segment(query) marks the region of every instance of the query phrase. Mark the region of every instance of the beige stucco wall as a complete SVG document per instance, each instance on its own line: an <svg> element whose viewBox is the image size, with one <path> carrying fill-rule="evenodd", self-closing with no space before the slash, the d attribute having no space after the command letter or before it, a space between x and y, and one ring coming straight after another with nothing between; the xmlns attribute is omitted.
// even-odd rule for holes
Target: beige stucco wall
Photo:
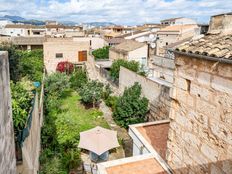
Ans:
<svg viewBox="0 0 232 174"><path fill-rule="evenodd" d="M16 163L15 150L14 133L13 126L12 113L11 103L10 82L9 68L8 57L8 53L5 51L1 51L0 54L0 174L15 174L16 172Z"/></svg>
<svg viewBox="0 0 232 174"><path fill-rule="evenodd" d="M23 159L22 164L17 165L17 173L26 174L37 174L37 173L39 170L39 161L40 145L41 139L40 141L41 124L41 120L43 116L43 115L40 114L40 110L39 107L42 107L39 104L38 92L35 97L35 101L32 117L31 127L29 131L29 135L25 140L23 143L22 148L22 153Z"/></svg>
<svg viewBox="0 0 232 174"><path fill-rule="evenodd" d="M145 45L144 46L134 50L127 53L124 53L116 51L110 49L109 54L109 58L110 60L125 59L131 61L131 60L138 61L140 63L142 63L142 58L145 57L147 61L148 47L149 46Z"/></svg>
<svg viewBox="0 0 232 174"><path fill-rule="evenodd" d="M87 51L87 58L88 60L89 50L89 42L84 42L86 41L81 42L73 41L70 39L51 39L46 42L44 42L44 61L46 69L48 73L53 72L56 70L56 67L59 62L64 61L68 61L74 63L78 63L78 52L81 51ZM63 53L63 58L56 58L56 53Z"/></svg>
<svg viewBox="0 0 232 174"><path fill-rule="evenodd" d="M72 39L75 41L84 42L82 41L89 42L89 44L91 40L91 47L90 48L94 50L100 48L104 47L105 46L106 46L105 40L101 38L95 37L77 37Z"/></svg>
<svg viewBox="0 0 232 174"><path fill-rule="evenodd" d="M126 59L127 61L128 57L128 54L127 53L117 52L119 51L114 51L110 49L109 52L109 59L113 61L119 59Z"/></svg>
<svg viewBox="0 0 232 174"><path fill-rule="evenodd" d="M176 65L174 87L171 97L172 97L171 111L169 116L171 120L170 125L167 159L170 166L174 169L175 173L194 173L203 174L208 173L215 174L224 173L228 174L232 172L232 106L232 66L228 64L224 64L216 62L197 59L176 55L175 63Z"/></svg>
<svg viewBox="0 0 232 174"><path fill-rule="evenodd" d="M170 87L149 79L127 69L123 67L120 67L119 84L119 89L120 93L123 93L124 89L132 86L136 82L137 82L141 85L142 89L142 95L144 96L149 100L150 106L151 111L149 115L151 121L167 119L169 114L170 106L170 101L169 95Z"/></svg>

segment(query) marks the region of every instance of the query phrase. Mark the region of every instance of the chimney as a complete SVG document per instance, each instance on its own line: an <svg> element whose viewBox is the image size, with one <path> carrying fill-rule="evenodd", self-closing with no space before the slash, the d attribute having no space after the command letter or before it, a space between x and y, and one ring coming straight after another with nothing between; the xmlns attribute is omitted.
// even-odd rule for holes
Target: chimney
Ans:
<svg viewBox="0 0 232 174"><path fill-rule="evenodd" d="M228 13L216 15L211 17L210 21L208 34L226 34L230 32L232 32L232 12L230 13Z"/></svg>

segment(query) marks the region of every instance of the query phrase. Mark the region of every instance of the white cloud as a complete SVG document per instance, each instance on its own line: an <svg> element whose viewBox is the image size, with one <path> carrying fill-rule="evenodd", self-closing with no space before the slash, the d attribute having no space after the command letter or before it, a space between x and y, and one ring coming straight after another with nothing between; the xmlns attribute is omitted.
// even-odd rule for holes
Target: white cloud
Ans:
<svg viewBox="0 0 232 174"><path fill-rule="evenodd" d="M121 24L135 24L147 22L158 22L162 19L172 17L177 17L182 16L194 18L201 22L207 22L210 16L219 13L229 12L232 8L231 0L223 0L223 4L221 0L71 0L67 1L63 0L48 0L50 1L42 0L33 1L23 0L13 0L9 1L5 0L0 0L1 5L0 8L0 15L8 14L13 15L18 15L26 18L45 19L50 19L74 21L79 22L102 21L109 21Z"/></svg>

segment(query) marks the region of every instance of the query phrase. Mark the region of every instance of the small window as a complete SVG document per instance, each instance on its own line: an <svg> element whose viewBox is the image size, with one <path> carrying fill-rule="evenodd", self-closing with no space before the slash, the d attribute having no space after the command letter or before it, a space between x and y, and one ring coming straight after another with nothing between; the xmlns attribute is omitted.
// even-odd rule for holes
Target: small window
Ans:
<svg viewBox="0 0 232 174"><path fill-rule="evenodd" d="M166 45L168 45L168 42L166 42Z"/></svg>
<svg viewBox="0 0 232 174"><path fill-rule="evenodd" d="M63 53L56 53L56 58L63 58Z"/></svg>

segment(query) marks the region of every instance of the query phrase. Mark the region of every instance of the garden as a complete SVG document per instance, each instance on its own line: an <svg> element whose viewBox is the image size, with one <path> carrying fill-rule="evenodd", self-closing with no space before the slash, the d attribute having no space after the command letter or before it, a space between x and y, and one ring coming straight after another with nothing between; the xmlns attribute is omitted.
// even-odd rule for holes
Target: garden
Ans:
<svg viewBox="0 0 232 174"><path fill-rule="evenodd" d="M145 117L148 105L148 100L141 96L141 86L137 84L125 90L123 95L119 97L112 95L112 90L109 85L103 84L97 81L89 80L85 69L74 68L70 62L60 62L57 68L57 72L50 75L45 79L45 116L44 125L42 131L42 152L40 157L41 169L40 174L52 173L64 174L71 170L77 170L81 165L80 151L77 147L80 139L80 132L99 126L106 128L110 128L103 116L103 114L99 108L100 102L105 102L108 106L112 108L113 113L113 117L116 123L127 129L129 124L143 122L147 119Z"/></svg>

